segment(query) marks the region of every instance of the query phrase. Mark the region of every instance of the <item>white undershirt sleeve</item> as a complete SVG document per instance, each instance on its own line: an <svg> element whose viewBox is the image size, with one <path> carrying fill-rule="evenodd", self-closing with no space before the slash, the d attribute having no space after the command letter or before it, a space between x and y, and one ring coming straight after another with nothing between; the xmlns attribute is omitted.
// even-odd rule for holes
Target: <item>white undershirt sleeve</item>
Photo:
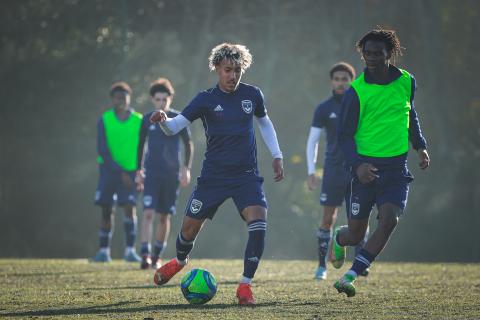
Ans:
<svg viewBox="0 0 480 320"><path fill-rule="evenodd" d="M273 124L268 115L261 118L256 118L262 137L270 152L274 158L283 159L283 156L279 146L276 133Z"/></svg>
<svg viewBox="0 0 480 320"><path fill-rule="evenodd" d="M310 130L307 142L306 149L306 153L307 165L308 175L314 174L316 170L316 166L318 147L318 143L323 129L315 127L311 127Z"/></svg>
<svg viewBox="0 0 480 320"><path fill-rule="evenodd" d="M178 115L172 118L168 118L168 116L166 122L160 122L159 125L162 130L165 134L169 136L174 135L178 133L190 124L190 121L181 114L178 114Z"/></svg>

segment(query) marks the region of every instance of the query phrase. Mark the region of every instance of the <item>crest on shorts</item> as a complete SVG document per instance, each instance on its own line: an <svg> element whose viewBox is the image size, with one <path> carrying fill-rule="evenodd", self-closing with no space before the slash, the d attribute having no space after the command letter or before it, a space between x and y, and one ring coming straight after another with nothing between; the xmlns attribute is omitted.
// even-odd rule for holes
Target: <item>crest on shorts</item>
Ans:
<svg viewBox="0 0 480 320"><path fill-rule="evenodd" d="M251 100L243 100L241 101L242 109L243 109L245 113L250 114L252 112L253 106Z"/></svg>
<svg viewBox="0 0 480 320"><path fill-rule="evenodd" d="M143 197L143 201L144 205L148 207L149 206L152 204L152 196L148 195L147 195Z"/></svg>
<svg viewBox="0 0 480 320"><path fill-rule="evenodd" d="M358 203L352 203L351 206L351 211L352 215L358 215L360 210L360 204Z"/></svg>
<svg viewBox="0 0 480 320"><path fill-rule="evenodd" d="M203 204L202 202L196 199L192 199L190 206L190 211L194 214L198 213L200 210Z"/></svg>
<svg viewBox="0 0 480 320"><path fill-rule="evenodd" d="M325 193L321 193L320 198L321 201L326 201L327 199L327 194Z"/></svg>

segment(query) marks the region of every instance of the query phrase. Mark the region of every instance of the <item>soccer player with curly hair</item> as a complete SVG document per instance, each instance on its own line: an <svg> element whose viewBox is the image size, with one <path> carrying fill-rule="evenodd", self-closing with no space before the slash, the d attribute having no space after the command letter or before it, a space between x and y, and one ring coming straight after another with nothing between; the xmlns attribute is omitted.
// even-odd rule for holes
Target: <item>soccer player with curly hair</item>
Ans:
<svg viewBox="0 0 480 320"><path fill-rule="evenodd" d="M232 198L242 219L246 222L249 234L244 257L244 271L236 294L240 305L254 305L255 301L251 289L251 282L263 253L267 223L267 202L262 188L263 180L258 171L255 133L253 123L255 118L262 136L273 158L274 181L283 180L283 158L272 122L267 114L263 92L257 87L239 81L252 62L252 56L245 46L236 44L222 43L212 49L209 59L210 70L217 72L218 84L214 87L198 93L183 111L174 118L170 118L162 111L155 112L150 119L154 122L158 122L167 135L175 134L197 119L201 119L205 130L207 145L201 173L187 206L181 230L178 235L176 245L177 257L157 270L154 279L160 286L168 281L186 265L195 240L206 219L212 219L219 206L228 198Z"/></svg>
<svg viewBox="0 0 480 320"><path fill-rule="evenodd" d="M333 236L333 252L337 261L343 261L345 257L345 246L357 245L363 238L367 227L370 214L374 205L378 207L378 224L375 230L370 236L363 249L357 254L350 270L334 284L334 288L350 297L356 294L354 283L358 275L370 266L386 245L404 211L407 201L409 185L414 179L407 167L407 157L409 149L409 141L418 154L420 169L427 169L430 162L425 139L422 134L414 103L415 92L417 87L415 78L408 72L395 66L394 61L395 57L401 54L402 48L395 31L378 28L369 32L357 42L357 47L366 65L364 72L354 81L343 99L338 130L338 142L344 152L347 164L352 174L349 190L346 195L348 222L348 226L335 229Z"/></svg>

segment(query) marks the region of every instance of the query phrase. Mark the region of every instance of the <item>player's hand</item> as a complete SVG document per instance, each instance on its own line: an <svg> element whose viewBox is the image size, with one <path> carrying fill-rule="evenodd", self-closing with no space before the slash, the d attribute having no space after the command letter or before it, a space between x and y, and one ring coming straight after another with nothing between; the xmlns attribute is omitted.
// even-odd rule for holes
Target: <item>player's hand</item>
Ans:
<svg viewBox="0 0 480 320"><path fill-rule="evenodd" d="M307 184L308 188L310 191L314 191L317 187L317 180L315 174L309 174L307 178Z"/></svg>
<svg viewBox="0 0 480 320"><path fill-rule="evenodd" d="M123 171L121 174L122 183L123 183L125 187L129 188L132 187L133 183L133 182L129 174L128 173Z"/></svg>
<svg viewBox="0 0 480 320"><path fill-rule="evenodd" d="M427 150L423 149L419 149L417 152L420 160L419 165L422 170L424 170L428 168L430 163L430 159Z"/></svg>
<svg viewBox="0 0 480 320"><path fill-rule="evenodd" d="M360 182L365 184L370 182L379 177L376 173L379 170L372 165L373 164L367 163L362 163L357 167L356 174Z"/></svg>
<svg viewBox="0 0 480 320"><path fill-rule="evenodd" d="M189 170L186 166L182 167L180 174L180 185L183 187L187 187L191 180L190 172L190 168Z"/></svg>
<svg viewBox="0 0 480 320"><path fill-rule="evenodd" d="M138 192L142 192L144 189L144 183L145 175L143 171L144 170L137 170L135 179L136 187L136 188Z"/></svg>
<svg viewBox="0 0 480 320"><path fill-rule="evenodd" d="M276 158L272 160L272 165L274 172L274 181L278 182L282 180L284 177L283 160L280 158Z"/></svg>
<svg viewBox="0 0 480 320"><path fill-rule="evenodd" d="M166 121L167 117L166 113L164 111L160 110L157 110L153 112L150 118L150 122L155 123L162 122Z"/></svg>

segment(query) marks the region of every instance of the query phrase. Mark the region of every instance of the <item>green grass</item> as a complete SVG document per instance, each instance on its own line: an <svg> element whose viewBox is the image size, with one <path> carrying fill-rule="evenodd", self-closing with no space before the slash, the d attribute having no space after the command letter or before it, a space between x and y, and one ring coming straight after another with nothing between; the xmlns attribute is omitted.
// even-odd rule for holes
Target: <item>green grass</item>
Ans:
<svg viewBox="0 0 480 320"><path fill-rule="evenodd" d="M116 261L110 264L93 264L83 260L31 260L5 259L0 261L0 317L16 319L33 318L63 319L67 318L170 319L273 319L281 318L312 319L468 319L480 318L480 264L468 264L375 263L370 276L357 281L357 295L351 299L339 294L331 285L347 269L337 270L329 269L329 280L321 282L313 281L313 274L316 264L312 261L287 261L263 260L255 278L254 291L258 305L254 308L236 306L235 291L244 263L239 260L194 260L187 268L199 267L206 268L214 274L219 284L217 295L205 306L190 306L182 296L179 286L180 275L163 287L154 287L152 270L144 271L138 269L138 265Z"/></svg>

